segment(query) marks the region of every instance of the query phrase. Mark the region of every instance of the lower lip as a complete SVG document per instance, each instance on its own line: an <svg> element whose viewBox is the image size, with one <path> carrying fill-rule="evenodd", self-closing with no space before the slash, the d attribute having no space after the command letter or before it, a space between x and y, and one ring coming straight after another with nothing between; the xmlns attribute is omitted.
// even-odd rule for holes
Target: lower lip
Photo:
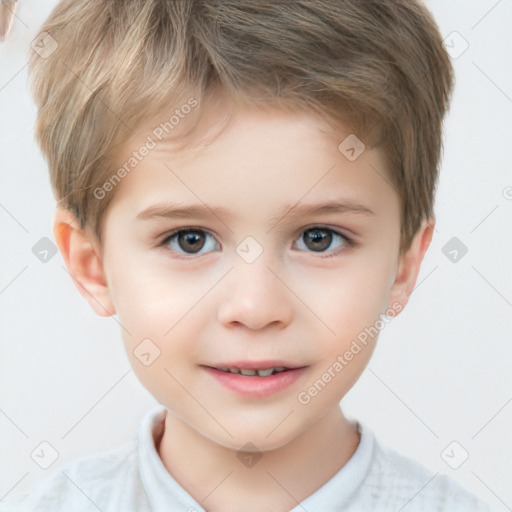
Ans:
<svg viewBox="0 0 512 512"><path fill-rule="evenodd" d="M205 367L206 371L221 384L228 389L246 397L261 398L267 397L284 389L290 386L294 383L304 374L306 367L288 370L270 375L266 377L252 376L245 376L238 374L227 372L210 367Z"/></svg>

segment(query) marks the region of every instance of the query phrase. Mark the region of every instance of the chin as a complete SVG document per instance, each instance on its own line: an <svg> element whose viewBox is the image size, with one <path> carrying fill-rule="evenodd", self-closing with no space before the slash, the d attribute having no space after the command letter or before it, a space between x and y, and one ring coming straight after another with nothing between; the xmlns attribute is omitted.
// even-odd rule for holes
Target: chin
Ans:
<svg viewBox="0 0 512 512"><path fill-rule="evenodd" d="M215 432L216 435L209 435L203 432L200 433L219 445L232 450L238 451L242 448L247 451L255 451L264 452L279 449L287 445L299 436L302 432L295 432L290 429L290 424L287 429L282 426L276 427L275 421L271 426L263 425L255 426L248 428L247 423L238 425L227 425L226 427L232 437L227 434L220 436L218 431Z"/></svg>

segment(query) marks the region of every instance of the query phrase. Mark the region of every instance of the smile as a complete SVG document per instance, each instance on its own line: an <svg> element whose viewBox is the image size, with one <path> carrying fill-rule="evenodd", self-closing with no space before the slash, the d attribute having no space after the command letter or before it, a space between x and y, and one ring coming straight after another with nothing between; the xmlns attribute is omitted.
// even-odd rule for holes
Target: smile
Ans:
<svg viewBox="0 0 512 512"><path fill-rule="evenodd" d="M225 389L247 398L264 398L277 393L291 386L306 373L307 367L288 367L281 364L259 364L245 363L245 364L222 366L202 366L215 384L220 384Z"/></svg>
<svg viewBox="0 0 512 512"><path fill-rule="evenodd" d="M267 377L274 374L282 372L287 370L286 368L281 366L282 367L273 367L262 369L255 369L233 368L215 368L218 370L225 372L229 372L233 374L239 374L245 376L252 376Z"/></svg>

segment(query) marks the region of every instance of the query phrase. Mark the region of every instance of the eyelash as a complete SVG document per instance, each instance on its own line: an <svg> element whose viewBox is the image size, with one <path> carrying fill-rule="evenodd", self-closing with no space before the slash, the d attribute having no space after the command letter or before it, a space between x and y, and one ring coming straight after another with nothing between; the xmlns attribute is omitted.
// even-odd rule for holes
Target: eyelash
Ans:
<svg viewBox="0 0 512 512"><path fill-rule="evenodd" d="M343 246L337 249L323 252L307 251L301 250L301 252L309 252L317 255L322 258L328 258L333 257L345 252L350 249L359 245L355 240L334 229L319 225L316 225L302 230L300 233L301 238L305 232L312 231L316 229L342 237L345 241ZM215 240L217 244L219 243L216 239L213 234L202 228L190 227L180 227L166 234L162 241L157 245L161 249L175 253L176 251L167 246L174 236L184 232L196 231L210 236ZM178 253L182 259L192 259L196 257L202 256L202 254L186 253Z"/></svg>

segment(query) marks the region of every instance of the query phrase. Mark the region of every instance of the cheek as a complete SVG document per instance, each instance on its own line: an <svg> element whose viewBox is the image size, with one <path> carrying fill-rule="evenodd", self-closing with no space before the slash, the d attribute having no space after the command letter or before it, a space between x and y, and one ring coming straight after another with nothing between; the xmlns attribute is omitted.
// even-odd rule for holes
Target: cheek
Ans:
<svg viewBox="0 0 512 512"><path fill-rule="evenodd" d="M368 254L359 253L348 260L346 265L340 265L336 270L332 269L319 271L318 269L304 272L296 285L297 294L318 318L319 326L323 321L327 340L336 337L341 343L354 337L364 328L374 324L385 311L389 294L390 266L384 259L375 258L374 254L368 250Z"/></svg>
<svg viewBox="0 0 512 512"><path fill-rule="evenodd" d="M191 370L190 366L196 359L197 348L193 341L201 328L200 321L204 316L206 303L198 302L205 292L202 286L192 286L176 274L158 273L158 276L146 271L127 272L126 267L123 272L119 272L113 276L114 298L119 321L122 326L122 337L126 352L133 370L141 384L162 404L166 404L172 396L182 396L183 391L179 383L185 383Z"/></svg>
<svg viewBox="0 0 512 512"><path fill-rule="evenodd" d="M110 282L111 296L120 320L127 329L143 335L152 334L157 337L161 337L198 305L203 295L207 292L210 279L205 279L191 273L177 271L170 268L161 262L156 263L133 257L124 259L121 265L115 266L110 276Z"/></svg>
<svg viewBox="0 0 512 512"><path fill-rule="evenodd" d="M207 293L218 280L218 276L199 276L194 273L180 272L161 265L136 265L131 267L127 261L123 269L118 268L112 275L113 299L122 329L125 348L135 370L142 382L163 379L164 388L168 387L170 376L164 371L173 369L180 375L187 373L187 364L200 358L200 345L197 341L209 320L216 315ZM146 367L137 360L137 355L147 347L150 353L156 352L159 356L151 366Z"/></svg>

